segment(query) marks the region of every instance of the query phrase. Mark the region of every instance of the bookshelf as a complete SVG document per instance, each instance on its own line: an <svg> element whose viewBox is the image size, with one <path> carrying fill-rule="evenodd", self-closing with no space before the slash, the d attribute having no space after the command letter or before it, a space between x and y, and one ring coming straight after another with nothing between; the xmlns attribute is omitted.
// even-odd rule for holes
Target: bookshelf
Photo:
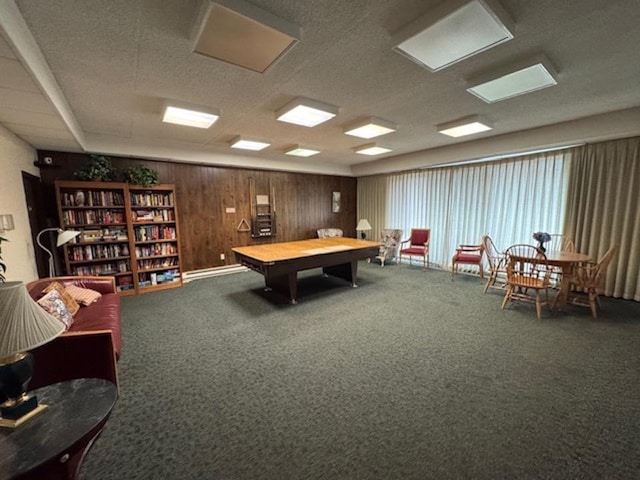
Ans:
<svg viewBox="0 0 640 480"><path fill-rule="evenodd" d="M174 186L162 185L148 188L130 185L125 183L103 182L56 181L55 186L59 217L62 228L82 231L80 235L64 247L66 273L70 275L114 275L117 289L122 296L182 286L178 227Z"/></svg>
<svg viewBox="0 0 640 480"><path fill-rule="evenodd" d="M179 252L179 235L175 197L175 191L173 185L161 185L148 188L129 186L129 194L131 217L134 263L138 292L154 291L182 285L181 275L182 271Z"/></svg>

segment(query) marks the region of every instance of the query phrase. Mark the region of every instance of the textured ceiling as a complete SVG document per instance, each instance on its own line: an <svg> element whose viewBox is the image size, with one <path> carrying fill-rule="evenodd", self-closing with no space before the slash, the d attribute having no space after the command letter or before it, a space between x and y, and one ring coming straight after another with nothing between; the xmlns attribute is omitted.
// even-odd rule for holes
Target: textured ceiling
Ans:
<svg viewBox="0 0 640 480"><path fill-rule="evenodd" d="M404 169L403 157L420 151L424 166L436 162L429 155L466 142L469 147L484 141L523 137L534 129L640 106L640 64L636 50L640 42L640 8L637 0L501 0L501 4L516 22L515 39L433 74L392 50L391 35L441 2L429 0L250 0L254 5L301 27L302 40L263 75L191 52L191 34L200 0L6 0L1 8L0 31L6 41L0 43L0 123L39 149L95 152L208 163L346 174ZM559 73L557 86L490 105L465 92L468 80L540 52L546 55ZM277 122L273 112L296 96L305 96L341 107L337 117L313 129ZM371 142L342 134L343 126L370 114L399 124L398 131L376 139L394 151L372 159L353 153L353 147ZM221 119L207 131L161 123L161 107L167 98L221 109ZM436 125L474 114L487 116L494 124L494 131L454 140L437 133ZM227 143L238 135L271 141L272 146L261 152L236 154ZM281 152L293 143L319 148L323 153L307 159L290 158ZM607 132L611 136L640 132L640 122L632 128Z"/></svg>

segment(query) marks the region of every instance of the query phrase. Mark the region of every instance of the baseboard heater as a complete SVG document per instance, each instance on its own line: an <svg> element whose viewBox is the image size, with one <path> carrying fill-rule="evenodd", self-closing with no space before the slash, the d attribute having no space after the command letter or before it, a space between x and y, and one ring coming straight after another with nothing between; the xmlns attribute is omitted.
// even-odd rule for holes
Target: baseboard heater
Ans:
<svg viewBox="0 0 640 480"><path fill-rule="evenodd" d="M194 280L211 277L236 273L249 271L249 269L238 264L237 264L223 266L185 272L182 275L183 282L186 283Z"/></svg>

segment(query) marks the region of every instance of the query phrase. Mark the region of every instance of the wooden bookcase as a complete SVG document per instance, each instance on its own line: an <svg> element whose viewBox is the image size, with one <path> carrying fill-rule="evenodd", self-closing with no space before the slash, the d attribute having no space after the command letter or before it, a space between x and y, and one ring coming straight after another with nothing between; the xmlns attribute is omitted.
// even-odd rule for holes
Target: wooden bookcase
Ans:
<svg viewBox="0 0 640 480"><path fill-rule="evenodd" d="M180 243L174 185L160 185L148 188L133 186L128 186L131 216L132 238L134 245L133 253L134 259L134 269L137 287L140 293L176 287L182 285L181 275L182 271L180 259Z"/></svg>
<svg viewBox="0 0 640 480"><path fill-rule="evenodd" d="M80 235L64 246L66 272L70 275L115 275L118 292L123 296L181 286L180 243L174 186L170 185L147 187L134 186L124 183L68 181L55 181L55 188L59 217L62 228L82 231Z"/></svg>

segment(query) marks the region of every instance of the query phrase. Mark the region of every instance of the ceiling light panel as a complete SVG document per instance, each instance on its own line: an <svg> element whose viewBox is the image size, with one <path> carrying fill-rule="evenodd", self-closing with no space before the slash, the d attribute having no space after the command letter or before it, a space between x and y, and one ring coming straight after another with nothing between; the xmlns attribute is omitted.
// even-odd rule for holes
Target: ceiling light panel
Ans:
<svg viewBox="0 0 640 480"><path fill-rule="evenodd" d="M374 117L370 117L345 127L344 132L345 134L362 138L369 139L397 131L397 125L387 121Z"/></svg>
<svg viewBox="0 0 640 480"><path fill-rule="evenodd" d="M486 120L476 116L474 116L443 124L438 126L438 132L445 135L455 138L479 133L491 130L494 127Z"/></svg>
<svg viewBox="0 0 640 480"><path fill-rule="evenodd" d="M356 153L370 156L374 156L390 152L393 150L382 146L380 146L375 143L371 143L357 147L354 149Z"/></svg>
<svg viewBox="0 0 640 480"><path fill-rule="evenodd" d="M251 140L240 137L236 137L230 144L231 148L242 149L246 150L259 151L265 149L272 144L266 142L255 140Z"/></svg>
<svg viewBox="0 0 640 480"><path fill-rule="evenodd" d="M167 101L164 108L162 122L204 129L208 128L218 120L219 116L219 110L191 105L180 102Z"/></svg>
<svg viewBox="0 0 640 480"><path fill-rule="evenodd" d="M540 62L520 69L486 82L474 86L467 89L468 92L488 103L492 103L557 85L557 81L555 77L555 73L551 67Z"/></svg>
<svg viewBox="0 0 640 480"><path fill-rule="evenodd" d="M414 21L394 36L395 50L428 69L435 72L512 39L513 35L513 22L497 2L482 0L450 0L443 3L437 8Z"/></svg>
<svg viewBox="0 0 640 480"><path fill-rule="evenodd" d="M285 154L293 156L304 157L309 157L320 153L320 150L314 149L309 147L305 147L298 145L296 145L285 151Z"/></svg>
<svg viewBox="0 0 640 480"><path fill-rule="evenodd" d="M300 30L298 26L290 23L242 0L221 0L214 2L205 0L194 26L194 52L257 72L263 73L295 45L300 40Z"/></svg>
<svg viewBox="0 0 640 480"><path fill-rule="evenodd" d="M277 111L276 116L277 120L307 127L313 127L334 118L338 112L338 107L307 98L298 97Z"/></svg>

